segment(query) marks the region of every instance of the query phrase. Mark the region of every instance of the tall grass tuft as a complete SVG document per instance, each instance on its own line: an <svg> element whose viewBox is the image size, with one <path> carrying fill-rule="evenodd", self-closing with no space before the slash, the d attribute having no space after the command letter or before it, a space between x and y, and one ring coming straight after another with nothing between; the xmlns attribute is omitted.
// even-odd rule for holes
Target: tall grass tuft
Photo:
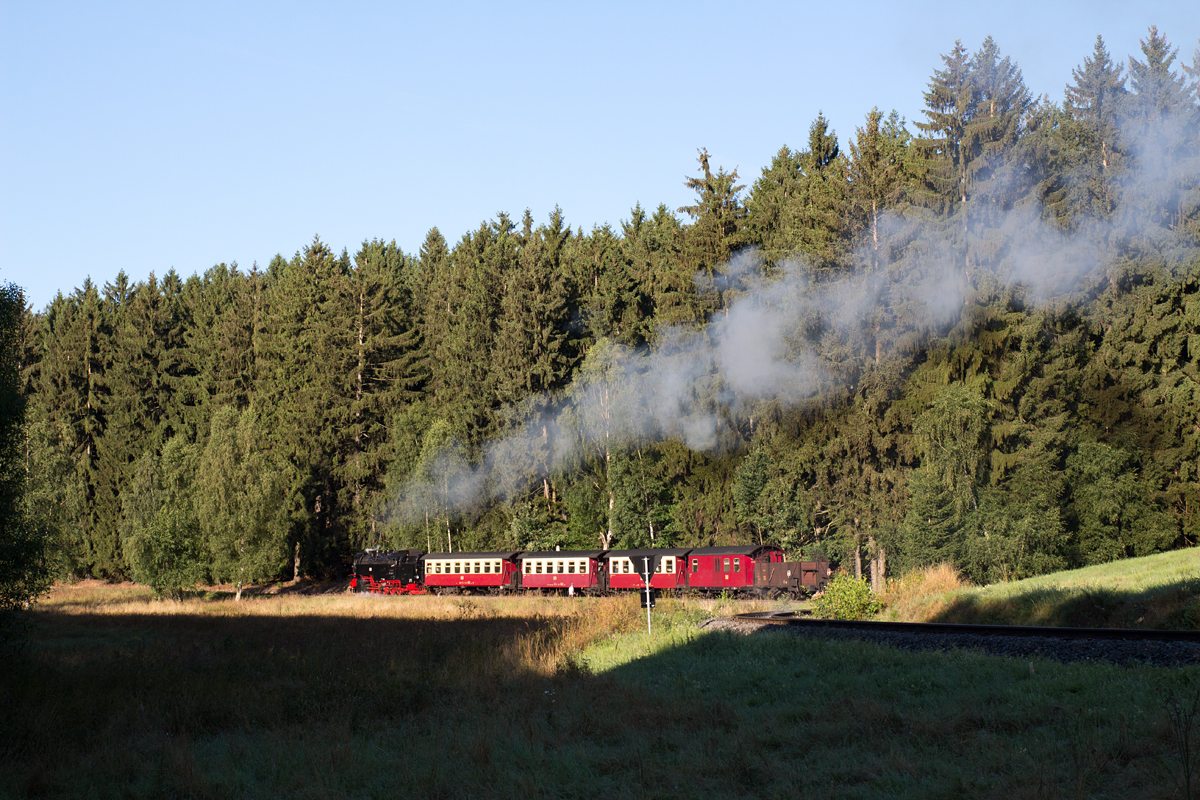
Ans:
<svg viewBox="0 0 1200 800"><path fill-rule="evenodd" d="M969 587L950 563L943 563L910 572L898 579L889 580L880 598L887 618L898 621L927 621L935 617L946 608L953 594Z"/></svg>

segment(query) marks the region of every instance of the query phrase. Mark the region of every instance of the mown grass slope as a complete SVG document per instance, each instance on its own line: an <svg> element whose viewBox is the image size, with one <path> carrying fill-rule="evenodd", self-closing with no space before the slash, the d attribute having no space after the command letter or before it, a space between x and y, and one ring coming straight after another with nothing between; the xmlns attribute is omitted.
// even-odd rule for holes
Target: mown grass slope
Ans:
<svg viewBox="0 0 1200 800"><path fill-rule="evenodd" d="M982 587L965 587L948 567L939 567L911 574L890 585L885 597L886 605L882 618L911 621L994 623L1060 626L1200 630L1200 547L1130 559L1013 582Z"/></svg>

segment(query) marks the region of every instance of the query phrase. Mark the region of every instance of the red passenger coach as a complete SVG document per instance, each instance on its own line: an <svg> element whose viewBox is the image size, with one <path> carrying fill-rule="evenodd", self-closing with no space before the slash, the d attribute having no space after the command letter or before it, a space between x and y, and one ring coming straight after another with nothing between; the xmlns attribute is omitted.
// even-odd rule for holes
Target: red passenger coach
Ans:
<svg viewBox="0 0 1200 800"><path fill-rule="evenodd" d="M651 587L655 589L678 589L687 587L686 558L689 549L665 549L646 549L612 550L607 553L609 587L614 590L623 589L645 589L645 584L642 573L643 565L641 557L648 556L659 556L658 564L651 578Z"/></svg>
<svg viewBox="0 0 1200 800"><path fill-rule="evenodd" d="M584 591L591 593L604 590L607 586L604 562L600 559L605 551L542 551L521 553L518 557L521 585L527 589L550 589L579 592Z"/></svg>
<svg viewBox="0 0 1200 800"><path fill-rule="evenodd" d="M425 555L422 559L425 586L432 590L482 592L517 588L517 552L477 552L473 553L434 553Z"/></svg>
<svg viewBox="0 0 1200 800"><path fill-rule="evenodd" d="M690 588L704 590L743 589L755 587L755 563L783 562L784 554L781 548L773 545L750 546L713 547L692 549L687 556L687 584Z"/></svg>

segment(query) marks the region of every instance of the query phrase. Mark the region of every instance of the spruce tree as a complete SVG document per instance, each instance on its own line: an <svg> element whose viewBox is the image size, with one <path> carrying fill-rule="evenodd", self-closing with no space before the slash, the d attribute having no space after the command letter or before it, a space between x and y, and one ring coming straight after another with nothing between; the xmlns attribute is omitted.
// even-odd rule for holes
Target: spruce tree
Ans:
<svg viewBox="0 0 1200 800"><path fill-rule="evenodd" d="M926 121L914 124L927 135L916 142L920 152L929 163L927 179L932 204L944 214L949 214L968 199L968 169L971 153L966 144L967 127L973 119L977 104L977 91L971 76L971 58L960 41L956 41L954 48L942 58L943 68L934 72L924 96Z"/></svg>
<svg viewBox="0 0 1200 800"><path fill-rule="evenodd" d="M694 222L686 228L682 260L693 275L699 276L702 291L706 299L709 311L726 310L725 291L729 286L725 273L731 256L743 243L741 232L746 213L740 197L743 186L738 184L737 170L728 173L720 166L715 174L710 169L708 151L702 148L698 155L701 177L687 178L684 184L696 193L695 203L678 209L680 213L687 213Z"/></svg>
<svg viewBox="0 0 1200 800"><path fill-rule="evenodd" d="M343 432L345 454L335 472L347 488L352 536L358 544L377 540L373 510L382 485L388 440L387 421L396 408L420 399L427 372L420 341L419 319L404 275L411 260L393 243L377 241L365 242L355 258L355 265L347 285L354 327L352 345L354 349L353 374L348 377L352 392L348 425Z"/></svg>
<svg viewBox="0 0 1200 800"><path fill-rule="evenodd" d="M1073 83L1067 85L1065 106L1071 118L1080 125L1086 137L1082 143L1088 156L1085 161L1089 173L1097 173L1101 180L1108 181L1113 171L1119 169L1118 114L1127 94L1121 65L1112 61L1101 37L1098 34L1092 56L1085 59L1082 65L1072 70ZM1105 204L1111 212L1112 200Z"/></svg>
<svg viewBox="0 0 1200 800"><path fill-rule="evenodd" d="M263 365L256 391L265 431L269 431L272 449L295 467L289 473L295 480L288 493L301 505L296 511L298 525L293 543L299 565L296 572L322 574L336 571L350 548L348 536L350 493L337 475L346 458L345 433L350 426L350 405L345 399L351 394L356 352L353 343L356 329L348 291L350 267L348 254L337 255L316 237L313 242L289 262L273 262L263 337Z"/></svg>
<svg viewBox="0 0 1200 800"><path fill-rule="evenodd" d="M798 250L810 259L816 267L823 269L844 269L848 245L849 221L849 196L850 188L847 178L845 160L842 156L835 132L829 130L827 121L820 112L810 127L808 149L800 158L801 178L796 202L799 207L798 220Z"/></svg>
<svg viewBox="0 0 1200 800"><path fill-rule="evenodd" d="M894 110L886 117L876 108L868 113L864 127L856 128L856 136L848 145L850 153L847 170L850 187L850 197L856 212L864 218L871 249L871 265L874 272L880 269L885 243L881 239L880 223L884 212L900 204L913 179L909 148L911 137L898 113Z"/></svg>
<svg viewBox="0 0 1200 800"><path fill-rule="evenodd" d="M966 168L967 182L975 194L972 206L975 225L985 224L993 228L1002 223L1002 215L1019 197L1024 188L1024 163L1017 145L1032 101L1019 69L1007 56L1002 58L998 46L989 35L972 58L970 79L975 91L975 110L963 132L964 143L970 155Z"/></svg>

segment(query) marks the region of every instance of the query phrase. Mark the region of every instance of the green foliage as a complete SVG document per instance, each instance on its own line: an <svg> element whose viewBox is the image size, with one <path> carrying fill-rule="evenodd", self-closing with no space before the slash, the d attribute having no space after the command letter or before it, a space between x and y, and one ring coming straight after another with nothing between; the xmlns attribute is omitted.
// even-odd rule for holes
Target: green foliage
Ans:
<svg viewBox="0 0 1200 800"><path fill-rule="evenodd" d="M157 596L180 598L184 590L195 587L205 575L205 553L193 487L201 449L179 434L168 441L160 455L148 450L137 463L133 479L122 494L124 521L122 545L133 579L152 588Z"/></svg>
<svg viewBox="0 0 1200 800"><path fill-rule="evenodd" d="M245 584L277 577L286 557L289 522L286 498L289 483L286 464L264 447L265 430L253 408L240 412L225 407L214 415L208 440L200 457L195 486L200 526L209 554L211 574L219 581L233 583L239 601Z"/></svg>
<svg viewBox="0 0 1200 800"><path fill-rule="evenodd" d="M22 333L25 310L23 293L17 286L0 283L0 633L5 631L11 612L25 608L48 587L49 579L44 556L45 540L43 531L27 518L24 499L26 474L23 453L25 442L25 398L21 390Z"/></svg>
<svg viewBox="0 0 1200 800"><path fill-rule="evenodd" d="M56 579L67 580L79 577L85 570L85 549L83 520L86 512L85 486L69 439L69 430L44 418L36 418L27 425L26 470L27 476L23 512L27 523L44 537L46 546L45 558L48 573Z"/></svg>
<svg viewBox="0 0 1200 800"><path fill-rule="evenodd" d="M1133 457L1121 448L1084 440L1067 462L1067 473L1073 501L1070 508L1078 526L1078 558L1081 563L1096 564L1128 557L1149 555L1166 548L1177 538L1176 526L1156 501L1158 494L1155 486L1142 475Z"/></svg>
<svg viewBox="0 0 1200 800"><path fill-rule="evenodd" d="M826 586L822 594L813 601L814 612L816 616L824 618L850 620L866 619L880 613L882 605L871 590L867 581L842 574L833 577Z"/></svg>

